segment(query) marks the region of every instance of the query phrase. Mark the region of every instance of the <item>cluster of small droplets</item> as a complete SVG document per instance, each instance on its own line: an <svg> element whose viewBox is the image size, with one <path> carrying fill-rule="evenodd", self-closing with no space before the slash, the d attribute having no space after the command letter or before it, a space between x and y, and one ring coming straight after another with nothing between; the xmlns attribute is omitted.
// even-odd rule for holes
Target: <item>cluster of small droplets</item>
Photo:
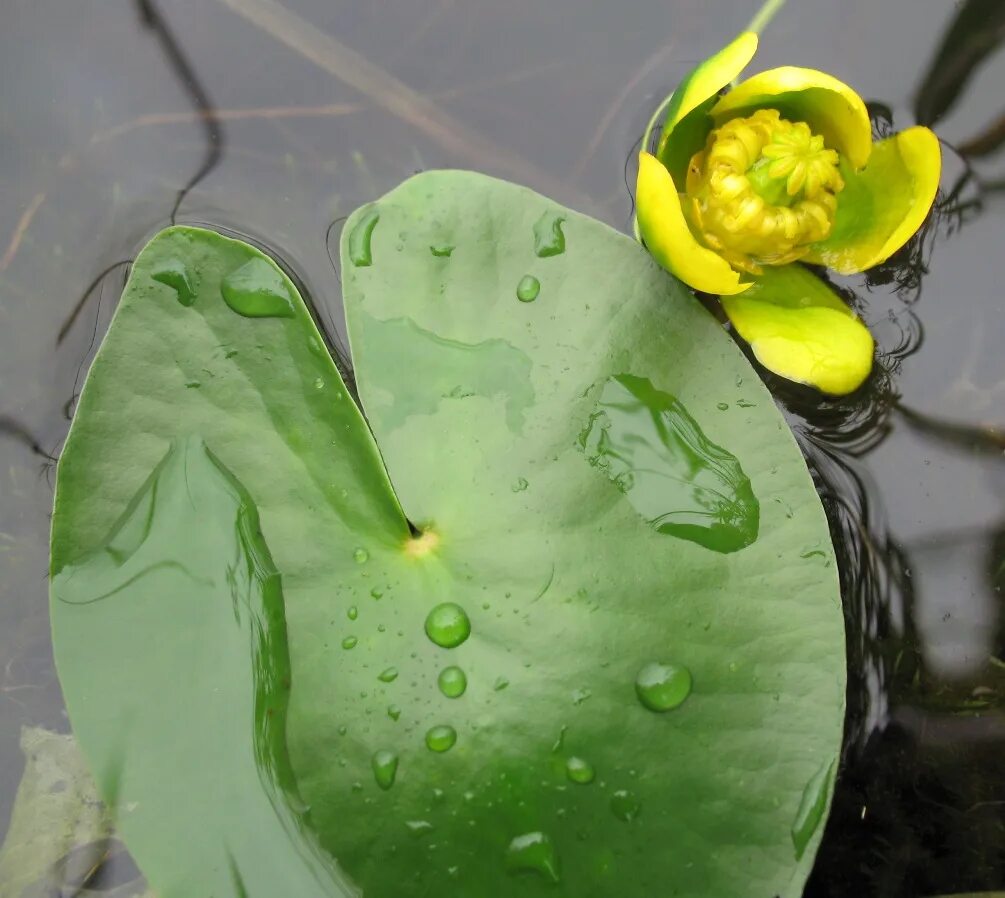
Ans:
<svg viewBox="0 0 1005 898"><path fill-rule="evenodd" d="M839 154L825 147L823 137L814 134L806 123L784 120L776 110L764 109L748 117L732 119L711 132L705 147L693 156L688 166L685 210L692 225L708 245L738 269L758 274L762 265L781 265L797 260L807 253L809 245L828 236L833 226L837 195L845 186L838 169Z"/></svg>

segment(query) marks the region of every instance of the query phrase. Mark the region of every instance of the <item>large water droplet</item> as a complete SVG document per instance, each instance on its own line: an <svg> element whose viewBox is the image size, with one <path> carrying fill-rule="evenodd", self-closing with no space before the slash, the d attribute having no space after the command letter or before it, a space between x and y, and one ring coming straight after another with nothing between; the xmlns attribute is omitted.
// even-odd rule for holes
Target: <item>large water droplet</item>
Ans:
<svg viewBox="0 0 1005 898"><path fill-rule="evenodd" d="M540 291L540 281L535 277L529 274L522 277L517 286L516 293L518 299L522 302L529 303L537 299Z"/></svg>
<svg viewBox="0 0 1005 898"><path fill-rule="evenodd" d="M155 271L151 273L152 279L172 288L176 294L177 301L184 306L192 306L195 300L195 290L187 267L183 261L177 258L169 258L159 263Z"/></svg>
<svg viewBox="0 0 1005 898"><path fill-rule="evenodd" d="M666 664L653 662L646 665L638 672L635 682L635 688L639 701L651 711L664 712L680 706L690 694L693 682L690 671L682 665Z"/></svg>
<svg viewBox="0 0 1005 898"><path fill-rule="evenodd" d="M631 822L638 817L641 812L641 804L635 795L631 792L627 790L619 790L614 792L611 798L610 803L611 810L617 818L625 822Z"/></svg>
<svg viewBox="0 0 1005 898"><path fill-rule="evenodd" d="M434 244L430 246L430 250L433 256L440 257L450 257L454 249L454 246L449 244Z"/></svg>
<svg viewBox="0 0 1005 898"><path fill-rule="evenodd" d="M380 214L377 206L370 206L363 212L351 231L348 240L348 254L351 262L358 267L367 267L372 265L372 259L371 244L373 231L379 220Z"/></svg>
<svg viewBox="0 0 1005 898"><path fill-rule="evenodd" d="M682 538L719 552L733 552L752 544L758 535L759 507L749 480L734 455L707 439L697 422L674 396L656 389L648 379L622 373L606 381L595 411L578 439L588 461L619 487L636 511L658 532Z"/></svg>
<svg viewBox="0 0 1005 898"><path fill-rule="evenodd" d="M439 675L438 680L438 685L441 692L448 698L457 698L463 695L467 686L467 678L464 672L460 667L454 666L446 667Z"/></svg>
<svg viewBox="0 0 1005 898"><path fill-rule="evenodd" d="M511 873L528 872L534 873L553 883L558 883L560 879L558 857L552 841L547 834L538 831L523 834L513 838L507 849L505 858L507 868Z"/></svg>
<svg viewBox="0 0 1005 898"><path fill-rule="evenodd" d="M349 620L354 621L358 618L358 610L356 606L350 606L347 612L347 616Z"/></svg>
<svg viewBox="0 0 1005 898"><path fill-rule="evenodd" d="M378 786L385 791L390 789L394 785L400 757L394 752L389 750L379 750L372 755L371 764L375 780Z"/></svg>
<svg viewBox="0 0 1005 898"><path fill-rule="evenodd" d="M450 750L456 742L457 738L456 730L451 725L438 725L429 729L426 734L425 739L426 745L429 750L440 753Z"/></svg>
<svg viewBox="0 0 1005 898"><path fill-rule="evenodd" d="M398 675L398 670L394 667L389 667L384 670L378 675L378 679L382 682L386 683L390 683L397 679Z"/></svg>
<svg viewBox="0 0 1005 898"><path fill-rule="evenodd" d="M220 292L225 302L232 310L245 317L276 317L291 318L295 315L290 290L285 278L275 265L261 257L254 257L225 277L220 284Z"/></svg>
<svg viewBox="0 0 1005 898"><path fill-rule="evenodd" d="M357 547L353 553L353 557L357 564L361 564L366 563L369 558L369 553L364 547Z"/></svg>
<svg viewBox="0 0 1005 898"><path fill-rule="evenodd" d="M348 636L343 639L341 644L343 649L349 650L355 647L358 643L358 638L354 636Z"/></svg>
<svg viewBox="0 0 1005 898"><path fill-rule="evenodd" d="M429 613L425 622L425 631L430 640L440 647L451 648L461 645L469 636L471 631L470 621L466 612L460 605L450 602L438 604Z"/></svg>
<svg viewBox="0 0 1005 898"><path fill-rule="evenodd" d="M542 214L534 226L535 253L539 257L545 258L561 254L565 251L565 238L562 228L562 224L565 219L565 215L557 212L549 211Z"/></svg>
<svg viewBox="0 0 1005 898"><path fill-rule="evenodd" d="M393 704L388 706L387 711L387 716L396 722L400 717L402 712L399 706Z"/></svg>
<svg viewBox="0 0 1005 898"><path fill-rule="evenodd" d="M791 835L797 861L802 857L812 837L823 818L835 764L831 761L822 765L804 787L799 806L791 828Z"/></svg>
<svg viewBox="0 0 1005 898"><path fill-rule="evenodd" d="M566 765L566 772L569 780L578 784L588 784L594 781L595 775L595 771L592 765L586 760L575 756L567 758Z"/></svg>

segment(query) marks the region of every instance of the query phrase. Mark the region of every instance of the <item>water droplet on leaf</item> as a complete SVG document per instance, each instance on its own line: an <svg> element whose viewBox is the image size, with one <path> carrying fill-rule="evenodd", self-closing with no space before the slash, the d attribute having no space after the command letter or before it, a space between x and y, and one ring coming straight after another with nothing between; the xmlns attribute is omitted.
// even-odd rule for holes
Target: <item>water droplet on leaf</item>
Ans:
<svg viewBox="0 0 1005 898"><path fill-rule="evenodd" d="M758 535L759 503L739 462L730 452L711 442L677 398L656 389L648 379L624 374L610 378L604 385L595 410L577 441L588 462L622 490L630 504L657 532L684 539L719 552L734 552L752 544Z"/></svg>
<svg viewBox="0 0 1005 898"><path fill-rule="evenodd" d="M394 784L399 762L398 754L388 750L379 750L372 756L371 763L375 780L378 786L385 791L390 789Z"/></svg>
<svg viewBox="0 0 1005 898"><path fill-rule="evenodd" d="M446 648L453 648L460 645L469 637L471 630L470 621L464 609L456 603L446 602L438 605L429 612L425 622L425 631L430 640L439 646Z"/></svg>
<svg viewBox="0 0 1005 898"><path fill-rule="evenodd" d="M343 649L349 650L353 648L357 645L358 641L357 637L353 636L348 636L343 639L341 644Z"/></svg>
<svg viewBox="0 0 1005 898"><path fill-rule="evenodd" d="M151 273L152 279L172 288L175 292L177 301L182 305L188 307L194 304L195 298L195 291L186 265L181 259L171 258L160 263L155 271Z"/></svg>
<svg viewBox="0 0 1005 898"><path fill-rule="evenodd" d="M537 299L540 291L540 283L538 279L531 275L525 275L519 282L516 291L517 298L522 302L529 303Z"/></svg>
<svg viewBox="0 0 1005 898"><path fill-rule="evenodd" d="M535 252L538 257L545 258L561 254L565 251L565 237L561 226L565 219L563 214L549 211L542 214L535 224L534 229Z"/></svg>
<svg viewBox="0 0 1005 898"><path fill-rule="evenodd" d="M798 809L791 828L791 835L797 861L801 858L823 817L834 769L834 761L822 765L806 785L803 791Z"/></svg>
<svg viewBox="0 0 1005 898"><path fill-rule="evenodd" d="M413 837L420 838L433 832L434 828L431 822L424 820L413 820L404 822L406 827Z"/></svg>
<svg viewBox="0 0 1005 898"><path fill-rule="evenodd" d="M627 790L619 790L614 792L611 798L610 803L611 810L617 818L625 822L631 822L638 817L641 811L641 805L636 796L631 792Z"/></svg>
<svg viewBox="0 0 1005 898"><path fill-rule="evenodd" d="M372 235L380 217L379 211L376 206L370 206L363 212L350 233L348 241L348 254L351 262L358 267L367 267L372 265L372 253L371 249Z"/></svg>
<svg viewBox="0 0 1005 898"><path fill-rule="evenodd" d="M361 564L366 563L369 558L369 553L365 548L357 547L353 553L353 557L357 564Z"/></svg>
<svg viewBox="0 0 1005 898"><path fill-rule="evenodd" d="M530 832L515 837L508 846L505 857L507 869L512 873L527 872L536 873L551 883L559 883L560 877L557 853L549 836L542 832Z"/></svg>
<svg viewBox="0 0 1005 898"><path fill-rule="evenodd" d="M465 673L460 667L454 666L450 666L441 671L438 678L438 686L443 695L449 698L457 698L463 695L467 686L467 679Z"/></svg>
<svg viewBox="0 0 1005 898"><path fill-rule="evenodd" d="M664 712L680 706L690 694L692 687L692 677L690 671L682 665L666 664L654 662L644 666L636 676L635 688L638 699L649 711Z"/></svg>
<svg viewBox="0 0 1005 898"><path fill-rule="evenodd" d="M594 769L590 763L584 759L574 756L567 759L566 764L566 772L569 780L578 784L588 784L594 781L595 775Z"/></svg>
<svg viewBox="0 0 1005 898"><path fill-rule="evenodd" d="M390 683L397 679L398 675L398 670L394 667L389 667L384 670L378 675L378 679L382 682L386 683Z"/></svg>
<svg viewBox="0 0 1005 898"><path fill-rule="evenodd" d="M454 249L454 246L449 244L434 244L430 246L430 250L433 256L440 257L450 257Z"/></svg>
<svg viewBox="0 0 1005 898"><path fill-rule="evenodd" d="M220 284L220 292L225 302L232 310L245 317L274 317L291 318L295 315L290 290L285 278L275 265L260 256L251 259L225 277Z"/></svg>
<svg viewBox="0 0 1005 898"><path fill-rule="evenodd" d="M452 748L456 742L457 738L456 730L451 725L437 725L428 730L425 737L425 742L428 749L435 752L440 753L446 752Z"/></svg>

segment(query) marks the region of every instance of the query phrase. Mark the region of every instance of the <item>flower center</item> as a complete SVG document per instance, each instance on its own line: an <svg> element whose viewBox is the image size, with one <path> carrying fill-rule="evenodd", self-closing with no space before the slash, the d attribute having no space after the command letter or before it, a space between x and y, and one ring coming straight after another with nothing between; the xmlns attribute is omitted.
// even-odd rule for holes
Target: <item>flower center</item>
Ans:
<svg viewBox="0 0 1005 898"><path fill-rule="evenodd" d="M784 120L776 110L762 109L748 117L733 119L711 132L705 147L693 156L688 167L685 210L691 224L708 245L738 269L759 274L760 265L782 265L796 260L807 253L809 245L830 235L837 206L836 196L845 186L838 169L839 154L825 147L823 138L814 134L806 123Z"/></svg>

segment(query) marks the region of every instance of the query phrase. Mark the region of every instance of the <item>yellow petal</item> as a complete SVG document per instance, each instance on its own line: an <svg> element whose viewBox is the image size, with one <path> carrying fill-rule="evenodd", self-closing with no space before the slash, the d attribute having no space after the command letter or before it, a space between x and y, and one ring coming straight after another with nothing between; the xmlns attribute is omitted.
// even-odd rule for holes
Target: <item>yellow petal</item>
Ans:
<svg viewBox="0 0 1005 898"><path fill-rule="evenodd" d="M853 392L866 380L872 367L874 343L869 332L850 309L823 282L802 266L791 265L780 268L766 268L742 297L722 297L723 307L739 335L748 342L760 363L773 372L787 379L812 386L828 394L841 395Z"/></svg>
<svg viewBox="0 0 1005 898"><path fill-rule="evenodd" d="M907 242L923 224L935 199L941 177L941 150L937 137L928 128L916 126L877 143L867 167L860 173L842 170L846 188L838 195L834 227L827 239L816 245L806 257L806 261L826 265L845 275L860 272L884 262Z"/></svg>
<svg viewBox="0 0 1005 898"><path fill-rule="evenodd" d="M737 294L750 285L740 282L740 277L723 258L699 243L691 232L684 216L677 190L668 171L654 156L644 151L640 155L636 197L638 224L646 246L657 262L677 277L695 289L715 294Z"/></svg>
<svg viewBox="0 0 1005 898"><path fill-rule="evenodd" d="M823 137L827 146L843 154L857 170L868 162L872 147L871 122L864 102L852 88L830 75L811 69L795 67L781 67L754 75L729 92L712 107L710 113L717 126L739 115L746 116L761 108L775 108L789 121L807 123L813 132Z"/></svg>
<svg viewBox="0 0 1005 898"><path fill-rule="evenodd" d="M744 32L724 48L701 63L687 75L674 92L665 117L658 155L662 158L667 144L676 125L691 112L736 78L754 56L758 45L758 36L752 32Z"/></svg>

